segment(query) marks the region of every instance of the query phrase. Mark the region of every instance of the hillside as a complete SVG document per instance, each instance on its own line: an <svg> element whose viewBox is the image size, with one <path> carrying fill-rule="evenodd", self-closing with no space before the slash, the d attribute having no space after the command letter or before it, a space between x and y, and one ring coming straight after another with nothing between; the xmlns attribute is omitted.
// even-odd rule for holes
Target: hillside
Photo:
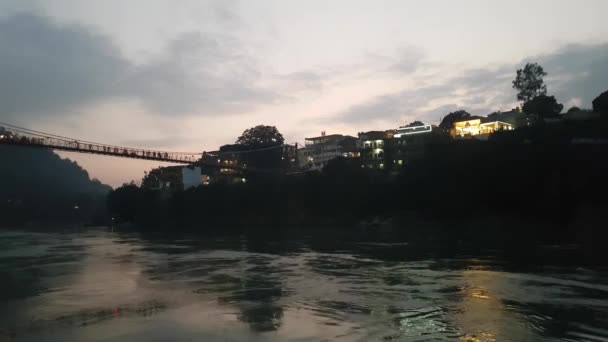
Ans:
<svg viewBox="0 0 608 342"><path fill-rule="evenodd" d="M38 149L10 146L0 146L0 212L3 218L0 225L20 223L31 221L51 219L62 220L87 220L101 212L103 208L104 197L112 188L95 179L91 180L87 172L75 162L68 159L63 159L50 150Z"/></svg>

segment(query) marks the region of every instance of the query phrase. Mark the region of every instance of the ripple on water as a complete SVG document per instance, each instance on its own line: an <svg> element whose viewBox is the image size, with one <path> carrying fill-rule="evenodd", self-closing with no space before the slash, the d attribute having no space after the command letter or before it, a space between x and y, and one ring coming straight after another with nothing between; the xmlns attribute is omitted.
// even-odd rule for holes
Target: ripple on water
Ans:
<svg viewBox="0 0 608 342"><path fill-rule="evenodd" d="M458 341L477 342L512 341L608 341L608 279L600 272L558 268L530 273L512 271L503 263L466 255L453 259L435 259L424 256L410 262L399 256L399 250L410 245L375 243L353 244L340 252L318 251L297 241L264 243L258 239L252 244L244 236L220 239L146 240L130 235L122 236L100 232L90 232L82 235L40 234L0 235L0 285L4 290L0 310L5 321L0 323L0 339L33 336L31 340L43 340L48 334L56 334L60 340L67 340L81 332L90 339L102 339L106 333L125 328L129 335L114 334L116 340L148 341L167 328L176 340L204 340L203 336L226 336L227 340L259 341L294 340L321 341ZM386 261L386 249L391 249L391 259Z"/></svg>

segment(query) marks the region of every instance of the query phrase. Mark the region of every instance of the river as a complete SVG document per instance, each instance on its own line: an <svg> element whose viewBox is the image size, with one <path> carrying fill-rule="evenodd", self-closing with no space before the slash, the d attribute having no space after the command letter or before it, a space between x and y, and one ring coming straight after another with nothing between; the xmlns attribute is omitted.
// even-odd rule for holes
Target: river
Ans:
<svg viewBox="0 0 608 342"><path fill-rule="evenodd" d="M359 239L351 235L327 234L269 237L245 235L179 236L171 237L112 231L100 228L75 231L34 232L20 230L0 231L0 318L0 340L17 341L419 341L608 341L608 273L606 269L544 264L523 268L514 266L499 257L496 251L471 254L454 252L449 255L420 251L408 241L394 241L389 238Z"/></svg>

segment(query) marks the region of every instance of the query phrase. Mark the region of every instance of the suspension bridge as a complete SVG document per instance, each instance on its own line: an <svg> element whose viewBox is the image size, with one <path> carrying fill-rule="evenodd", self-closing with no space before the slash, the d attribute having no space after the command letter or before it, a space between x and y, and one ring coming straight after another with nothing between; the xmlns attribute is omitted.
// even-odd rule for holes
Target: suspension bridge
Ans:
<svg viewBox="0 0 608 342"><path fill-rule="evenodd" d="M281 145L255 150L228 152L178 152L136 148L113 145L72 138L35 130L0 122L0 144L39 148L44 148L61 151L102 155L126 158L148 160L187 165L194 165L243 171L262 172L272 172L277 170L253 168L226 158L222 158L223 154L232 156L244 153L250 153L265 150L283 148L288 145Z"/></svg>

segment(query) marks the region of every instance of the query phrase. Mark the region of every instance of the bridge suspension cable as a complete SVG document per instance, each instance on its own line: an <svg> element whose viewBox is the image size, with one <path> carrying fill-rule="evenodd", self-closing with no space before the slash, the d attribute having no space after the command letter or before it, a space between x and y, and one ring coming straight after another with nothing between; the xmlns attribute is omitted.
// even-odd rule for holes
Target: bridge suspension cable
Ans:
<svg viewBox="0 0 608 342"><path fill-rule="evenodd" d="M208 166L235 169L245 169L257 172L269 172L269 170L255 169L233 162L222 163L221 159L215 158L225 155L237 155L282 148L290 145L284 144L263 148L248 150L207 152L176 152L126 147L95 142L58 135L14 125L0 121L0 127L7 131L0 135L0 144L47 148L58 150L82 153L89 153L129 158L152 160L182 164L197 164L203 166Z"/></svg>
<svg viewBox="0 0 608 342"><path fill-rule="evenodd" d="M0 122L0 127L3 126L8 128L12 131L16 131L28 135L33 135L45 138L53 138L65 140L70 141L75 141L80 143L91 144L113 148L127 149L132 150L137 150L146 151L146 149L127 147L119 146L96 142L64 136L54 134L35 130L14 125L3 122ZM156 152L163 152L175 154L194 155L201 155L204 153L190 152L179 152L171 151L153 150Z"/></svg>

